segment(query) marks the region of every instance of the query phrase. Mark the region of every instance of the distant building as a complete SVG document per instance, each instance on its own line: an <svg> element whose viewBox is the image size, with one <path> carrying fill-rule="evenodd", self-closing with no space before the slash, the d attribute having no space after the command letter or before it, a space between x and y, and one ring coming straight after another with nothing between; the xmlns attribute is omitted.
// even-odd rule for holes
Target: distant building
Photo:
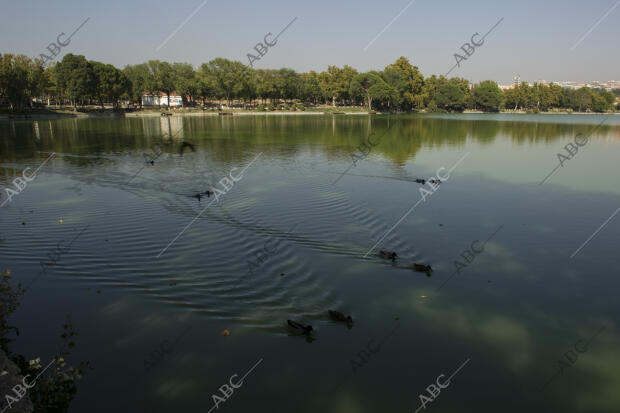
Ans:
<svg viewBox="0 0 620 413"><path fill-rule="evenodd" d="M550 85L554 84L563 88L575 90L585 87L610 91L616 89L620 89L620 81L613 80L604 82L600 81L583 82L565 81L560 82L556 81L552 81L548 82L543 79L539 79L533 84L521 80L520 75L514 75L514 83L511 85L498 85L501 90L508 90L517 87L521 84L525 84L532 86L537 83L544 85Z"/></svg>
<svg viewBox="0 0 620 413"><path fill-rule="evenodd" d="M166 93L160 92L154 94L145 92L142 96L142 106L168 106L168 97ZM182 96L178 95L177 92L171 92L170 97L170 107L177 107L182 106Z"/></svg>

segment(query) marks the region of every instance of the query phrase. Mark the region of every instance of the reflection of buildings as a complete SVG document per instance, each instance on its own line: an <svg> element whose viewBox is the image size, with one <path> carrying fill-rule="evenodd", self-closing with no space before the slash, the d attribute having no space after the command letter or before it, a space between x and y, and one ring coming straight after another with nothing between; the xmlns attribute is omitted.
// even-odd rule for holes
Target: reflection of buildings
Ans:
<svg viewBox="0 0 620 413"><path fill-rule="evenodd" d="M38 121L34 121L33 124L35 140L40 141L41 137L40 136L39 124Z"/></svg>
<svg viewBox="0 0 620 413"><path fill-rule="evenodd" d="M163 139L169 139L171 136L174 139L180 139L184 136L183 129L183 124L182 117L144 117L141 119L144 136L153 137L160 137Z"/></svg>
<svg viewBox="0 0 620 413"><path fill-rule="evenodd" d="M183 117L161 117L160 120L161 136L166 139L170 139L170 138L182 140L184 135L183 130Z"/></svg>

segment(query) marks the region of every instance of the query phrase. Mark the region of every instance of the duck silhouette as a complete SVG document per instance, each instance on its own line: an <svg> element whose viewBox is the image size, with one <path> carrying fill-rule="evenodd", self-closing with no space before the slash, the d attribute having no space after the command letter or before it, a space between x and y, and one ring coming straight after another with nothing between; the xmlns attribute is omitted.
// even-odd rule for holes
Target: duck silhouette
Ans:
<svg viewBox="0 0 620 413"><path fill-rule="evenodd" d="M183 141L179 149L179 155L182 156L185 150L185 148L189 147L193 153L194 152L197 151L196 150L194 145L188 142Z"/></svg>
<svg viewBox="0 0 620 413"><path fill-rule="evenodd" d="M350 315L346 316L341 312L334 310L328 310L328 312L330 317L333 321L351 323L354 321Z"/></svg>
<svg viewBox="0 0 620 413"><path fill-rule="evenodd" d="M434 185L437 185L442 183L442 181L438 179L431 179L428 181Z"/></svg>
<svg viewBox="0 0 620 413"><path fill-rule="evenodd" d="M397 254L396 252L380 250L379 254L381 257L382 258L395 260L397 256Z"/></svg>
<svg viewBox="0 0 620 413"><path fill-rule="evenodd" d="M431 266L429 265L414 263L412 267L413 267L413 270L419 272L423 272L427 274L429 277L432 272L433 271Z"/></svg>
<svg viewBox="0 0 620 413"><path fill-rule="evenodd" d="M313 330L312 326L308 325L309 326L306 326L296 321L292 320L287 320L287 323L291 329L292 329L296 332L307 335L311 333Z"/></svg>
<svg viewBox="0 0 620 413"><path fill-rule="evenodd" d="M144 159L147 164L150 163L152 165L154 165L154 162L155 158L147 154L143 154Z"/></svg>
<svg viewBox="0 0 620 413"><path fill-rule="evenodd" d="M426 182L426 180L424 179L415 179L415 182L418 183L422 184L423 186Z"/></svg>
<svg viewBox="0 0 620 413"><path fill-rule="evenodd" d="M206 197L209 197L213 194L215 194L211 191L208 190L204 193L208 196Z"/></svg>
<svg viewBox="0 0 620 413"><path fill-rule="evenodd" d="M200 201L202 197L202 195L203 194L199 193L193 196L194 197L196 198Z"/></svg>

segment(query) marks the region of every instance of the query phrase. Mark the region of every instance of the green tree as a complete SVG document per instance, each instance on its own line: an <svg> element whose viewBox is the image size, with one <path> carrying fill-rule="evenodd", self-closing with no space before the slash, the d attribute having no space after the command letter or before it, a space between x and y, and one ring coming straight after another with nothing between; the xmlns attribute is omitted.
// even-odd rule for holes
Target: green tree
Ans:
<svg viewBox="0 0 620 413"><path fill-rule="evenodd" d="M299 98L304 101L309 101L315 104L320 100L321 96L321 90L320 85L319 74L314 71L309 71L311 72L301 74L301 82L299 90Z"/></svg>
<svg viewBox="0 0 620 413"><path fill-rule="evenodd" d="M276 73L276 83L277 97L283 99L287 100L291 100L295 98L297 93L297 86L299 82L299 76L293 69L281 68Z"/></svg>
<svg viewBox="0 0 620 413"><path fill-rule="evenodd" d="M494 81L488 80L482 82L476 87L474 89L474 102L477 107L486 112L498 112L502 101L502 93L497 84Z"/></svg>
<svg viewBox="0 0 620 413"><path fill-rule="evenodd" d="M81 103L86 99L96 95L97 80L92 66L83 55L74 55L69 53L56 65L57 83L59 88L64 91L68 98L73 102L73 106L76 107L79 101Z"/></svg>
<svg viewBox="0 0 620 413"><path fill-rule="evenodd" d="M453 83L446 83L439 86L438 92L435 98L435 101L438 107L450 111L463 111L465 107L465 95L462 89L457 85Z"/></svg>
<svg viewBox="0 0 620 413"><path fill-rule="evenodd" d="M420 104L427 108L433 108L437 107L436 98L439 92L439 88L444 84L445 84L449 81L441 74L438 78L435 74L430 77L426 78L423 85L421 94L419 98Z"/></svg>
<svg viewBox="0 0 620 413"><path fill-rule="evenodd" d="M372 110L372 102L374 99L381 100L389 99L392 91L388 84L378 75L371 73L363 73L357 75L351 80L350 91L351 96L362 96L366 101L367 106L369 110Z"/></svg>
<svg viewBox="0 0 620 413"><path fill-rule="evenodd" d="M115 109L119 106L119 100L122 95L130 92L131 87L130 83L125 74L110 64L105 64L94 61L90 61L96 80L95 94L102 108L104 108L104 101L112 102Z"/></svg>
<svg viewBox="0 0 620 413"><path fill-rule="evenodd" d="M221 58L216 58L201 66L202 70L214 78L220 95L226 98L229 106L232 106L232 101L239 93L242 89L242 83L245 73L249 68L240 62Z"/></svg>
<svg viewBox="0 0 620 413"><path fill-rule="evenodd" d="M128 94L131 100L137 101L140 107L142 107L142 97L145 92L155 93L154 89L155 85L151 75L149 67L146 63L142 64L134 65L129 65L124 68L123 71L130 84L130 88Z"/></svg>
<svg viewBox="0 0 620 413"><path fill-rule="evenodd" d="M278 97L278 88L277 81L278 75L276 70L270 69L257 69L256 72L256 93L262 100L265 104L267 99L273 100Z"/></svg>
<svg viewBox="0 0 620 413"><path fill-rule="evenodd" d="M217 80L212 70L205 63L199 67L196 74L199 90L199 96L201 96L203 100L204 105L208 99L216 99L221 97L220 91Z"/></svg>
<svg viewBox="0 0 620 413"><path fill-rule="evenodd" d="M424 84L424 76L419 71L418 67L412 65L407 58L401 56L401 57L392 64L387 66L384 71L389 69L400 73L400 77L404 83L404 87L398 89L405 109L420 108L423 106L422 96L422 91Z"/></svg>
<svg viewBox="0 0 620 413"><path fill-rule="evenodd" d="M151 60L146 63L150 74L150 80L151 86L154 92L164 92L167 96L167 102L168 110L170 107L170 96L173 91L175 91L176 86L174 73L172 67L168 62L164 62L157 60Z"/></svg>
<svg viewBox="0 0 620 413"><path fill-rule="evenodd" d="M592 89L585 87L579 89L575 92L574 99L574 107L579 111L586 111L592 108Z"/></svg>
<svg viewBox="0 0 620 413"><path fill-rule="evenodd" d="M195 100L200 94L200 85L195 71L192 65L188 63L174 63L172 66L175 88L178 93L182 96L182 104L184 105L188 97L189 103L193 104Z"/></svg>
<svg viewBox="0 0 620 413"><path fill-rule="evenodd" d="M321 72L319 76L319 86L325 99L331 99L332 103L332 106L335 106L336 100L344 101L351 98L350 93L349 95L351 80L359 73L353 68L346 65L341 69L331 64L326 72Z"/></svg>
<svg viewBox="0 0 620 413"><path fill-rule="evenodd" d="M11 109L20 109L26 106L30 106L30 102L31 98L39 96L46 91L48 79L45 75L43 65L39 59L33 60L26 56L22 55L5 54L5 55L0 54L0 96L6 97L10 104Z"/></svg>

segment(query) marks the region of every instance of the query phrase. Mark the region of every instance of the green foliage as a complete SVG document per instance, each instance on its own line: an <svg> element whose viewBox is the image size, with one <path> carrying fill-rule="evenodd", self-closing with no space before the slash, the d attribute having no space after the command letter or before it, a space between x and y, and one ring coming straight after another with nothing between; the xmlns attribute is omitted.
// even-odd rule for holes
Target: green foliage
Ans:
<svg viewBox="0 0 620 413"><path fill-rule="evenodd" d="M498 112L502 101L502 92L494 81L482 81L478 86L474 88L474 102L476 107L486 112Z"/></svg>
<svg viewBox="0 0 620 413"><path fill-rule="evenodd" d="M152 91L166 93L168 100L168 110L170 106L170 95L175 89L175 75L173 71L172 65L166 62L162 62L158 60L151 60L146 63L150 76L149 84Z"/></svg>
<svg viewBox="0 0 620 413"><path fill-rule="evenodd" d="M366 100L368 110L372 110L372 100L389 101L394 91L379 75L370 72L356 75L351 81L350 92L351 96L356 97L361 97Z"/></svg>
<svg viewBox="0 0 620 413"><path fill-rule="evenodd" d="M19 308L19 297L24 294L24 290L20 282L15 286L11 281L11 271L7 269L2 273L0 272L0 348L8 354L9 353L8 346L14 339L11 338L11 331L12 331L19 335L19 331L15 326L10 326L8 320L13 312Z"/></svg>
<svg viewBox="0 0 620 413"><path fill-rule="evenodd" d="M341 69L336 66L330 65L327 71L323 72L318 75L318 83L322 96L327 100L331 100L333 107L335 104L336 100L347 101L345 100L350 100L354 97L350 93L350 87L352 79L358 74L357 70L351 67L346 65Z"/></svg>
<svg viewBox="0 0 620 413"><path fill-rule="evenodd" d="M76 331L68 314L60 336L61 342L54 360L45 374L38 379L35 386L29 390L29 397L33 404L35 412L46 413L66 413L77 391L76 381L81 379L85 369L90 367L89 362L82 362L78 369L67 365L66 358L75 344ZM29 375L34 378L40 373L43 367L40 362L40 358L28 360L23 355L10 353L10 343L15 340L11 336L13 331L19 336L19 330L15 327L9 325L7 321L11 314L19 308L18 297L22 296L24 292L21 284L13 285L10 280L11 270L6 270L0 277L0 344L2 349L17 366L22 376Z"/></svg>
<svg viewBox="0 0 620 413"><path fill-rule="evenodd" d="M384 70L386 74L386 80L389 84L396 87L398 91L400 103L405 110L422 107L422 102L420 98L424 84L424 77L419 71L418 67L411 65L407 58L401 56L392 64L387 66ZM394 74L387 74L391 71L398 73L398 82L388 81L387 78L394 79Z"/></svg>
<svg viewBox="0 0 620 413"><path fill-rule="evenodd" d="M174 79L175 91L183 97L188 97L193 103L199 95L200 97L200 89L201 89L197 74L191 64L187 63L174 63L172 66L173 75Z"/></svg>
<svg viewBox="0 0 620 413"><path fill-rule="evenodd" d="M427 112L432 113L440 111L435 101L433 100L428 104L426 108Z"/></svg>
<svg viewBox="0 0 620 413"><path fill-rule="evenodd" d="M444 83L438 88L438 92L435 98L436 105L440 108L449 111L463 111L465 107L465 95L462 89L457 85L453 83Z"/></svg>
<svg viewBox="0 0 620 413"><path fill-rule="evenodd" d="M48 78L44 73L43 65L39 59L33 60L24 55L0 54L0 96L5 96L10 103L12 109L21 109L26 106L30 106L30 99L39 95L44 91L48 84Z"/></svg>
<svg viewBox="0 0 620 413"><path fill-rule="evenodd" d="M143 93L178 93L183 97L183 104L196 105L201 100L204 107L208 101L225 99L230 107L235 99L251 105L259 98L265 106L267 101L274 102L271 110L282 101L290 105L295 101L309 103L312 110L328 111L332 108L315 108L318 104L329 103L334 110L339 110L336 105L353 105L364 103L368 110L408 111L421 109L447 111L461 111L467 108L479 108L486 111L496 111L504 107L508 109L546 111L556 108L584 111L605 112L615 110L615 96L620 94L620 90L609 92L584 88L576 90L565 89L555 84L548 85L520 83L518 87L501 92L493 82L484 82L472 89L466 79L432 75L426 78L403 56L382 70L359 74L356 69L346 65L341 68L332 65L322 72L311 71L300 74L291 69L253 69L240 62L217 58L201 65L196 71L190 63L170 63L154 60L140 64L127 66L121 71L110 65L88 60L83 56L68 54L58 64L45 68L39 59L30 59L24 55L0 54L0 96L9 103L11 110L20 110L41 104L31 99L41 97L58 102L70 102L75 106L97 103L103 107L104 103L111 103L118 109L123 96L141 104ZM303 110L294 105L287 110Z"/></svg>
<svg viewBox="0 0 620 413"><path fill-rule="evenodd" d="M60 336L61 342L53 363L43 376L38 379L36 385L30 390L29 395L34 407L34 411L44 413L65 413L69 411L70 404L77 392L76 381L81 379L86 368L90 368L90 362L81 362L78 368L68 366L65 359L75 345L74 339L77 333L73 325L70 315L66 315L66 322L63 327L63 332ZM12 361L18 366L21 375L37 376L43 368L40 358L28 361L21 355L12 356Z"/></svg>
<svg viewBox="0 0 620 413"><path fill-rule="evenodd" d="M265 105L261 104L259 104L256 109L258 111L265 111Z"/></svg>
<svg viewBox="0 0 620 413"><path fill-rule="evenodd" d="M137 101L140 106L142 105L142 96L144 92L155 92L154 88L154 84L151 80L151 74L147 65L143 63L144 64L132 65L126 66L123 70L124 73L129 82L130 86L128 93L129 97L134 101Z"/></svg>
<svg viewBox="0 0 620 413"><path fill-rule="evenodd" d="M108 64L106 65L100 62L90 61L95 78L95 91L94 95L98 98L100 104L103 108L104 101L108 101L113 102L114 106L116 107L121 96L131 92L131 85L129 80L123 72Z"/></svg>
<svg viewBox="0 0 620 413"><path fill-rule="evenodd" d="M77 106L78 100L84 100L90 97L96 96L97 92L97 79L92 64L86 60L85 56L79 55L74 55L70 53L65 55L62 61L57 64L56 69L56 76L58 88L63 91L66 96L73 101L74 106Z"/></svg>
<svg viewBox="0 0 620 413"><path fill-rule="evenodd" d="M232 99L239 95L246 85L243 80L244 76L249 73L249 68L240 62L236 61L232 61L222 58L216 58L207 63L203 64L201 67L202 76L208 85L214 87L213 91L217 97L221 97L226 98L229 106L232 104Z"/></svg>

